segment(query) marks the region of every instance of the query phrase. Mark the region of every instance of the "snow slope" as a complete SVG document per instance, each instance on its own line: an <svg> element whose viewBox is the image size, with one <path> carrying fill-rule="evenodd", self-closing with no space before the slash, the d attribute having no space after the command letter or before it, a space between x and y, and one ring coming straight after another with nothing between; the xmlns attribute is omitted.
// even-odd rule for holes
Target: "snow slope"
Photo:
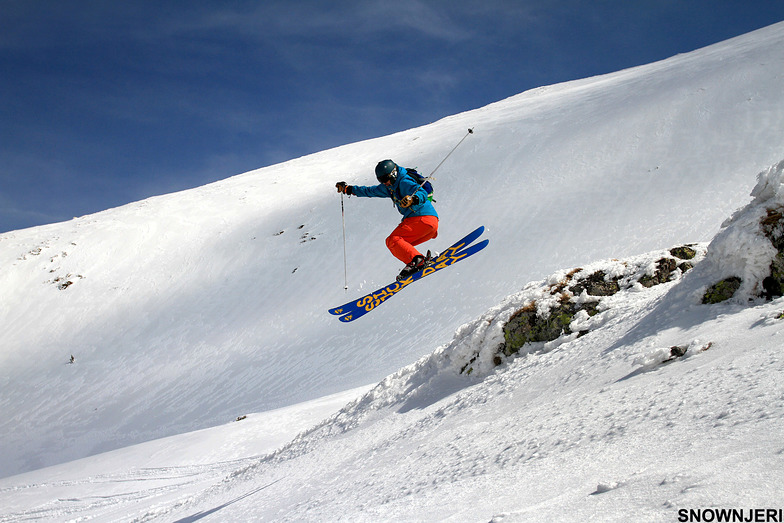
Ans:
<svg viewBox="0 0 784 523"><path fill-rule="evenodd" d="M543 291L575 271L560 271L515 293L457 331L451 342L385 379L371 390L353 391L323 401L252 416L242 422L152 442L63 465L0 480L0 503L9 508L0 520L255 521L630 521L679 521L696 509L708 521L717 521L714 510L741 510L741 520L780 521L784 464L784 388L780 338L784 332L784 300L751 302L742 293L726 304L701 305L701 295L731 265L753 283L755 267L771 261L765 249L745 249L739 238L759 238L759 218L769 206L784 207L783 162L761 175L754 201L731 219L709 245L696 245L695 268L653 288L624 284L621 292L602 300L599 313L579 326L591 332L581 337L564 335L554 343L536 344L498 367L477 365L469 377L461 373L467 357L497 344L497 330L511 311L534 299L545 300ZM652 271L664 251L591 263L582 270L616 276L637 276ZM324 412L360 393L353 402L274 452L275 447L292 436L292 427L316 422L310 413ZM673 344L689 348L680 358L670 359ZM281 439L270 434L270 423L278 422ZM774 518L748 519L758 509Z"/></svg>
<svg viewBox="0 0 784 523"><path fill-rule="evenodd" d="M680 510L707 507L748 508L781 508L782 498L784 393L780 378L784 365L780 353L782 301L754 307L685 305L673 316L657 305L674 283L662 288L625 297L606 325L591 335L560 345L557 349L516 360L483 380L471 382L446 371L449 350L400 371L341 414L274 455L239 466L218 483L171 511L159 505L160 515L174 519L213 515L210 520L343 521L676 521ZM675 343L691 346L686 358L661 366L663 352ZM649 325L631 334L629 326Z"/></svg>
<svg viewBox="0 0 784 523"><path fill-rule="evenodd" d="M417 129L334 149L235 177L194 190L158 197L68 222L3 234L0 238L2 345L0 349L0 435L3 445L0 475L14 474L155 438L226 422L244 413L274 409L375 382L440 346L459 326L501 301L511 291L560 269L712 238L725 218L747 201L754 174L781 159L783 23L763 30L665 61L609 75L539 89ZM485 252L412 288L355 324L340 325L325 309L344 302L340 208L333 182L372 183L372 166L386 156L427 174L470 128L476 131L437 173L436 193L442 224L436 250L481 223L492 240ZM520 388L521 406L508 428L529 426L528 410L560 408L567 414L541 423L536 437L556 446L548 431L588 408L578 392L602 390L617 373L628 372L628 355L602 363L602 372L579 388L579 373L618 340L610 338L572 356L550 374L525 362L466 388L464 379L439 376L433 397L405 412L404 436L440 417L457 426L477 417L489 423L484 438L475 420L460 433L443 431L444 437L498 439L504 421L491 422L511 404L503 392L519 379L540 382L539 389L575 398L571 406L535 402L532 390ZM388 204L352 198L346 202L350 295L387 283L399 268L382 243L398 218ZM378 506L370 487L381 479L366 475L400 459L381 450L397 446L376 424L364 439L381 461L356 475L365 479L363 506ZM324 451L285 461L276 471L324 460L323 470L312 464L313 474L333 477L341 440L322 439ZM633 398L647 397L646 387L657 387L655 371L624 382ZM601 425L585 420L587 436L597 448L612 439ZM254 461L247 475L233 473L239 488L267 479ZM736 389L703 376L706 392L746 397ZM302 506L282 495L276 497L297 515L315 492L303 490ZM727 361L727 353L713 350L684 362ZM458 479L472 474L468 462L440 475ZM488 481L511 473L488 468L473 471ZM721 328L719 319L699 318L690 328ZM768 311L737 311L750 326ZM621 392L596 407L601 414L616 408ZM466 408L448 406L475 393L491 406L472 400ZM744 368L776 369L776 362L761 363L755 357ZM419 487L420 509L438 492ZM427 471L446 456L436 451ZM374 414L394 427L397 417ZM403 438L404 451L420 448ZM238 494L230 479L226 497ZM757 330L771 337L776 325ZM681 437L694 436L693 428L685 427ZM424 454L430 444L417 435ZM648 310L643 302L629 316ZM541 358L559 358L560 350ZM629 441L618 443L618 456Z"/></svg>

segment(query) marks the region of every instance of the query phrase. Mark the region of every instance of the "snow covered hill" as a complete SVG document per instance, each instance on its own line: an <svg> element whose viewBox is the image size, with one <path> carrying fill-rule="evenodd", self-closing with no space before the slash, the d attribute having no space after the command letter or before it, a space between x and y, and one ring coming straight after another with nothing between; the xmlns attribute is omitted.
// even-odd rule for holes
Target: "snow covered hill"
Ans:
<svg viewBox="0 0 784 523"><path fill-rule="evenodd" d="M0 475L9 475L235 419L240 415L283 407L381 381L380 385L329 421L267 458L228 453L227 461L151 469L145 478L128 471L93 482L68 469L59 498L44 501L52 468L0 482L0 496L16 500L7 517L67 519L82 514L107 519L181 518L327 520L346 514L349 519L494 519L501 521L620 515L631 499L644 517L655 518L678 507L720 502L737 506L771 505L781 467L781 364L775 343L782 303L668 309L664 298L678 282L626 294L598 330L553 348L466 376L449 371L458 344L485 338L485 315L518 288L561 270L712 239L727 216L746 203L757 173L782 159L784 23L645 67L536 90L417 129L326 151L189 191L151 199L67 222L0 235L1 275L0 430L3 446ZM483 253L423 281L355 324L341 324L325 310L388 282L400 268L382 242L399 218L391 207L381 202L350 198L345 202L350 289L344 293L340 202L334 182L373 183L372 166L385 157L428 174L470 127L475 131L438 172L435 191L441 224L436 250L483 223L492 242ZM688 357L661 368L655 365L665 348L686 344ZM116 481L128 483L135 494L105 491ZM737 462L744 464L731 478L724 470ZM453 344L443 345L461 324Z"/></svg>
<svg viewBox="0 0 784 523"><path fill-rule="evenodd" d="M743 521L762 510L762 521L780 520L784 450L780 436L784 427L784 392L780 338L784 330L784 299L749 301L749 292L761 284L760 266L768 266L775 255L761 238L759 222L769 208L784 209L784 165L784 161L761 175L753 202L732 218L710 244L693 245L689 264L678 267L667 281L648 286L645 275L653 275L666 251L595 262L577 270L564 270L531 284L457 330L451 342L391 375L370 390L364 388L314 402L251 416L224 426L155 441L58 466L0 480L0 503L7 508L2 521L37 519L53 520L278 521L627 521L707 520L716 521L718 510L734 511ZM585 283L585 275L600 272L620 284L614 293L600 298L594 315L575 316L573 327L582 335L564 333L553 342L533 344L499 363L471 357L498 347L509 313L535 300L542 302L565 281ZM701 299L708 287L729 272L747 281L726 304L704 305ZM358 398L321 423L317 419L353 397ZM312 427L293 439L295 430ZM465 372L467 360L475 371Z"/></svg>

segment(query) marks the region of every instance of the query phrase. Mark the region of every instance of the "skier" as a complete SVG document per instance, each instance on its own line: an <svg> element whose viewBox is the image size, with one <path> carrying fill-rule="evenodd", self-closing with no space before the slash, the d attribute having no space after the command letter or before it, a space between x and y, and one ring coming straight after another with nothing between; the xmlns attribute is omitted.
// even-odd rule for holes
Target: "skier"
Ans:
<svg viewBox="0 0 784 523"><path fill-rule="evenodd" d="M336 185L338 192L361 197L370 197L391 198L397 209L404 217L401 222L386 239L386 245L394 256L406 264L396 280L401 281L427 266L431 262L429 250L426 258L414 246L437 237L439 221L434 207L426 191L408 174L406 169L387 159L378 163L375 169L376 176L380 184L375 186L352 186L340 181Z"/></svg>

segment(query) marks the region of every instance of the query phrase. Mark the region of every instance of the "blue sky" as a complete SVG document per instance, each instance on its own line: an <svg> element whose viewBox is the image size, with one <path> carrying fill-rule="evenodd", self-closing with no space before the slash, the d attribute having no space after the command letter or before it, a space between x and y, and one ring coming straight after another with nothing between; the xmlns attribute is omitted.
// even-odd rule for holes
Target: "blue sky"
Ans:
<svg viewBox="0 0 784 523"><path fill-rule="evenodd" d="M709 45L784 20L784 2L767 0L521 0L270 1L65 0L0 0L0 232L64 220L157 195L193 187L321 150L426 124L536 87L614 71L651 62Z"/></svg>

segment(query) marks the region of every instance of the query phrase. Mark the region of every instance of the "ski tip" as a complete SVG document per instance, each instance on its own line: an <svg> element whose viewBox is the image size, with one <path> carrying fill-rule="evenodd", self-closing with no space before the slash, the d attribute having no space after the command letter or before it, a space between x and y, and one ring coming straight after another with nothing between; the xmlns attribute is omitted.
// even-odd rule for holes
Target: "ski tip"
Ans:
<svg viewBox="0 0 784 523"><path fill-rule="evenodd" d="M486 226L481 225L480 226L466 236L466 238L474 238L474 239L480 236L484 233L485 227Z"/></svg>
<svg viewBox="0 0 784 523"><path fill-rule="evenodd" d="M358 317L355 313L349 313L339 318L340 321L346 323L350 322Z"/></svg>

